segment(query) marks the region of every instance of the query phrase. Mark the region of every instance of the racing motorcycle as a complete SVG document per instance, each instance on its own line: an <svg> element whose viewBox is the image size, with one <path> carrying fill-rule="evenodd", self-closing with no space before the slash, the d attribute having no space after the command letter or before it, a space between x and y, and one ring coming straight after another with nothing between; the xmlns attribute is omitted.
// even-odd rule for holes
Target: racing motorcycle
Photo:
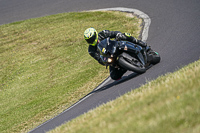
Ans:
<svg viewBox="0 0 200 133"><path fill-rule="evenodd" d="M147 68L152 64L156 64L160 62L160 57L158 53L154 51L153 51L148 45L146 49L144 49L140 46L133 43L127 41L115 40L111 40L110 38L106 38L99 43L97 47L100 53L100 57L103 62L106 66L107 67L108 66L121 67L127 70L135 72L140 74L146 72Z"/></svg>

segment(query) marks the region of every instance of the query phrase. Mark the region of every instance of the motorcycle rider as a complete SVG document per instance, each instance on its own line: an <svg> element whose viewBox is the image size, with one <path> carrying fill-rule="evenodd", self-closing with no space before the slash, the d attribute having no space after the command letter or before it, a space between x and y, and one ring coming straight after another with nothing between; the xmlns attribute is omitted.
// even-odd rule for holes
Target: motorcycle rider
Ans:
<svg viewBox="0 0 200 133"><path fill-rule="evenodd" d="M98 50L97 49L97 44L101 41L109 37L111 38L115 38L119 40L121 40L128 41L141 46L145 49L146 49L147 44L140 40L138 40L132 36L128 33L122 33L119 31L114 31L104 30L98 33L95 29L91 27L91 28L86 29L84 33L84 37L88 44L89 44L88 51L91 56L101 64L104 65L100 57L100 54ZM118 68L111 66L109 66L110 73L110 77L114 80L122 79L121 78L122 76L127 70L118 67Z"/></svg>

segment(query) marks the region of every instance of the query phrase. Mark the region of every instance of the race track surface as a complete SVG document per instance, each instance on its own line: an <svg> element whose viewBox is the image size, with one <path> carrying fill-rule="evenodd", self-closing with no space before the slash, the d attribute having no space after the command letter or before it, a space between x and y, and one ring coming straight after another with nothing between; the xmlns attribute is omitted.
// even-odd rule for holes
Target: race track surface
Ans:
<svg viewBox="0 0 200 133"><path fill-rule="evenodd" d="M71 12L87 10L91 10L115 7L124 7L137 9L147 14L151 19L151 23L149 31L147 43L152 46L152 48L160 53L162 59L160 63L152 67L145 74L139 75L130 72L126 73L122 80L117 82L110 80L101 88L99 90L95 91L57 117L50 120L44 124L33 130L30 132L38 133L50 130L61 124L74 118L87 111L116 98L125 93L140 86L141 84L145 84L146 80L151 80L168 72L172 72L183 66L195 61L199 59L200 55L200 41L199 37L200 33L200 0L162 0L123 0L125 1L117 0L96 0L98 1L90 0L42 0L0 0L0 25L21 20L66 12Z"/></svg>

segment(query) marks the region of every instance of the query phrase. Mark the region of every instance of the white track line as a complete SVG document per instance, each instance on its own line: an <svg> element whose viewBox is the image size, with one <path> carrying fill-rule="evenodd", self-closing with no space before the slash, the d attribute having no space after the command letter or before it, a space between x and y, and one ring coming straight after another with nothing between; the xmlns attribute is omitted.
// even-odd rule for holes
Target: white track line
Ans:
<svg viewBox="0 0 200 133"><path fill-rule="evenodd" d="M148 37L148 33L151 22L151 20L149 16L143 12L139 10L135 9L121 7L118 7L114 8L107 8L103 9L91 10L89 11L116 11L127 12L132 13L138 17L143 19L144 23L144 25L142 35L142 41L146 42Z"/></svg>

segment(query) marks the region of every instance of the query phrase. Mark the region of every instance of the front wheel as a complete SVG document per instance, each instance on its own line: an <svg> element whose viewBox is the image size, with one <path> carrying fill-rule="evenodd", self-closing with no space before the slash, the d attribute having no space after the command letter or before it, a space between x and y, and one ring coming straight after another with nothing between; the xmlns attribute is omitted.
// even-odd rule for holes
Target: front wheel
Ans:
<svg viewBox="0 0 200 133"><path fill-rule="evenodd" d="M120 56L118 60L118 64L122 67L128 70L133 71L137 73L141 74L146 72L146 68L136 59L132 58L134 59L131 61L130 61L126 59L122 56Z"/></svg>

